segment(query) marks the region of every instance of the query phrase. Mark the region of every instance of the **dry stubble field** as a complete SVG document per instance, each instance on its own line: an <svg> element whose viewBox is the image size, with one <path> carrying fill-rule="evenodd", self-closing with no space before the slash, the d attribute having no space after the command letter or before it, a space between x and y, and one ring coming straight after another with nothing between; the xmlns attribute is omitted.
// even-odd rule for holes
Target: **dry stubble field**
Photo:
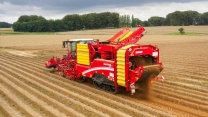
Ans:
<svg viewBox="0 0 208 117"><path fill-rule="evenodd" d="M139 94L132 96L128 93L124 92L115 95L95 89L90 81L83 84L71 81L61 77L58 74L44 68L44 62L49 59L52 55L56 55L60 56L66 53L66 49L62 49L61 46L62 41L71 38L98 38L102 40L108 39L110 37L118 31L118 29L99 30L64 32L53 35L0 35L0 116L6 117L11 116L17 117L32 116L36 117L47 116L51 117L80 116L96 117L101 116L121 116L126 117L131 116L135 117L146 116L172 116L208 116L208 60L208 36L204 35L165 35L168 33L177 32L178 27L150 27L146 28L148 32L139 43L144 44L156 44L160 49L161 60L163 63L165 68L160 75L162 75L166 78L164 83L159 82L155 82L152 88L153 89L152 98L149 100L144 100L140 98ZM208 27L193 27L184 27L186 31L201 33L208 33Z"/></svg>

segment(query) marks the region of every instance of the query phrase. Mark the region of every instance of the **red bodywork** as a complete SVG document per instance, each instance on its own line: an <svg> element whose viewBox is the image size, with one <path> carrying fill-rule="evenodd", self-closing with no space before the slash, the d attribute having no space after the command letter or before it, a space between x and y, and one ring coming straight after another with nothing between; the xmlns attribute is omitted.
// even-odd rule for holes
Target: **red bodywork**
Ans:
<svg viewBox="0 0 208 117"><path fill-rule="evenodd" d="M130 69L131 64L132 64L129 60L130 57L135 56L151 56L155 61L155 65L157 65L161 67L161 72L163 68L162 64L159 60L159 51L158 47L151 45L142 45L136 44L143 36L145 33L145 29L142 27L140 27L125 39L119 42L116 40L124 31L128 31L129 29L128 28L124 28L124 29L120 31L106 42L99 42L99 40L94 41L88 43L90 65L86 65L78 64L76 58L72 59L70 52L61 59L62 58L56 58L52 57L50 60L45 63L46 68L50 68L52 67L57 69L60 75L67 77L72 80L78 79L84 76L84 77L91 78L96 74L101 74L105 76L106 78L114 83L115 88L119 88L119 84L117 82L117 54L118 50L122 48L122 47L129 46L126 50L125 55L125 66L124 64L125 70L125 86L127 91L131 90L134 88L134 84L138 81L145 71L144 65L140 65L133 69ZM94 57L96 53L100 55L100 57L98 58L92 58ZM153 80L159 79L161 79L157 77ZM129 44L134 44L130 47Z"/></svg>

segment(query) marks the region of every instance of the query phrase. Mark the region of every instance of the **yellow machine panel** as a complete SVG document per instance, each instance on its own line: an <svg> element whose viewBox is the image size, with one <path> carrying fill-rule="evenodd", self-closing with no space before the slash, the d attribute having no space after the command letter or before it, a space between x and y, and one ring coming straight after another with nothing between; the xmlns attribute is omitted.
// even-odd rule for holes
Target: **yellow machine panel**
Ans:
<svg viewBox="0 0 208 117"><path fill-rule="evenodd" d="M122 34L118 37L117 37L115 41L118 42L118 40L122 38L128 33L129 33L129 30L125 30L123 34Z"/></svg>
<svg viewBox="0 0 208 117"><path fill-rule="evenodd" d="M126 36L124 36L119 40L121 41L125 39L133 33L134 32L130 31L129 32L124 35Z"/></svg>
<svg viewBox="0 0 208 117"><path fill-rule="evenodd" d="M86 65L90 65L89 54L88 44L77 44L77 63L80 64Z"/></svg>
<svg viewBox="0 0 208 117"><path fill-rule="evenodd" d="M125 72L125 57L126 49L127 49L132 46L134 45L128 45L123 47L117 51L117 81L118 85L123 86L124 86L125 88L126 84L125 77L126 79Z"/></svg>

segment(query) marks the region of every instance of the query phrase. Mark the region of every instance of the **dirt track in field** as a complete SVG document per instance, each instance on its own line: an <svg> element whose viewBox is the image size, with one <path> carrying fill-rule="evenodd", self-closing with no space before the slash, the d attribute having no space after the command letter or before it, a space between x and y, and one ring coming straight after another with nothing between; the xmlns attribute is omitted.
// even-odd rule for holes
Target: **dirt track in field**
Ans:
<svg viewBox="0 0 208 117"><path fill-rule="evenodd" d="M30 45L16 47L0 48L0 116L6 117L11 116L19 117L26 116L33 116L37 117L44 116L54 117L77 116L97 117L120 116L126 117L131 116L135 117L142 116L182 116L208 116L208 75L207 70L208 56L207 52L208 48L208 36L184 36L148 35L142 39L140 43L146 44L149 43L158 45L161 51L161 61L163 62L165 69L160 75L166 78L164 83L157 82L153 85L152 98L149 100L143 100L139 93L133 96L123 91L119 94L114 95L94 88L90 80L86 83L78 83L59 76L56 72L44 68L44 62L49 59L53 55L61 55L65 53L65 49L61 49L61 40L59 45L52 45L52 43L44 45L45 43L38 45Z"/></svg>

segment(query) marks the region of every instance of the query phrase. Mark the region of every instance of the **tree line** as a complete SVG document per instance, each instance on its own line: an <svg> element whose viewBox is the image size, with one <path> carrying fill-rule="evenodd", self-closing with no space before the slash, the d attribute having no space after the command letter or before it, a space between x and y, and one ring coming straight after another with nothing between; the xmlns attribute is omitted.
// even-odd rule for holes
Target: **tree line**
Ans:
<svg viewBox="0 0 208 117"><path fill-rule="evenodd" d="M118 13L104 12L102 13L92 13L80 15L76 14L68 15L64 16L61 20L46 20L44 17L40 16L33 15L31 16L24 15L19 17L19 19L13 25L14 32L15 31L34 32L50 32L69 31L87 29L94 29L107 28L111 27L118 28L119 26L119 15Z"/></svg>
<svg viewBox="0 0 208 117"><path fill-rule="evenodd" d="M148 26L181 26L198 25L208 25L208 12L202 13L203 14L196 12L198 11L192 11L188 10L190 11L177 11L167 14L167 16L166 17L162 17L154 16L150 17L147 21L141 21L140 19L136 18L134 18L133 14L131 18L130 19L130 15L124 15L120 16L119 25L121 27L134 27L139 25Z"/></svg>
<svg viewBox="0 0 208 117"><path fill-rule="evenodd" d="M63 19L53 20L46 20L44 17L35 15L27 16L29 15L24 15L19 17L17 21L13 24L13 27L14 31L35 32L49 32L70 31L76 30L91 29L109 28L128 27L135 27L139 25L148 26L178 26L199 25L208 25L208 12L202 13L198 13L197 11L193 11L189 10L190 11L177 11L167 14L166 17L162 17L154 16L150 17L147 21L142 21L138 18L134 18L134 15L120 15L117 13L112 12L94 13L85 14L81 15L77 14L67 15L62 18Z"/></svg>
<svg viewBox="0 0 208 117"><path fill-rule="evenodd" d="M202 13L198 13L197 11L193 11L189 10L190 11L177 11L170 13L166 15L166 18L162 17L159 17L155 16L148 19L148 23L147 26L181 26L198 25L208 25L208 12Z"/></svg>
<svg viewBox="0 0 208 117"><path fill-rule="evenodd" d="M5 22L0 22L0 28L11 28L12 26L12 24Z"/></svg>

